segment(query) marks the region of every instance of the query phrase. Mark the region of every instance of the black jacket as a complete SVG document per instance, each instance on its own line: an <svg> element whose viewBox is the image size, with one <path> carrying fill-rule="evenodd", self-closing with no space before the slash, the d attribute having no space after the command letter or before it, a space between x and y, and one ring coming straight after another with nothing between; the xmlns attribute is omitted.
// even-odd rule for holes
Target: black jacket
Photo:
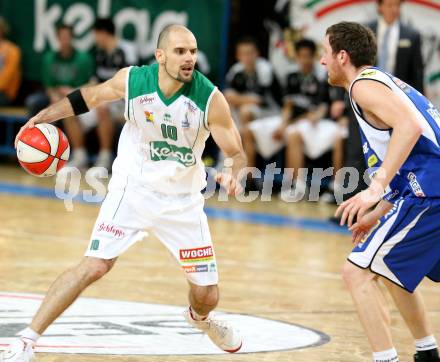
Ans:
<svg viewBox="0 0 440 362"><path fill-rule="evenodd" d="M394 75L412 86L422 93L424 89L424 69L421 48L421 37L418 31L411 27L400 23L399 40L396 55L395 68L393 73ZM373 32L377 35L378 21L373 22L366 25L371 28Z"/></svg>

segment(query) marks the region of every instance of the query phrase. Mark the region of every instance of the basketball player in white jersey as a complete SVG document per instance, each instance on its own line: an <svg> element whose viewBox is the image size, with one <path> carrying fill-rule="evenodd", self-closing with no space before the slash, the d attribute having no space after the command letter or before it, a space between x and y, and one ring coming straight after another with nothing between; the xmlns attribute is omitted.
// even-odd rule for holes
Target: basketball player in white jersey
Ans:
<svg viewBox="0 0 440 362"><path fill-rule="evenodd" d="M342 22L328 28L323 46L324 52L321 62L328 70L328 80L331 85L343 87L349 92L351 104L360 127L364 155L373 177L369 188L341 204L336 213L341 216L341 226L346 222L353 234L354 248L343 268L343 277L352 295L362 324L372 348L374 362L394 362L399 360L391 337L390 316L378 282L380 280L386 285L414 338L416 351L414 358L415 362L440 362L436 340L429 325L421 295L416 288L425 276L440 283L440 187L440 113L429 100L412 87L394 76L374 66L376 54L376 43L373 33L358 23Z"/></svg>
<svg viewBox="0 0 440 362"><path fill-rule="evenodd" d="M157 236L176 258L186 275L190 286L189 300L190 305L185 314L187 321L194 327L206 333L217 346L226 352L237 352L241 347L242 341L238 332L228 324L210 317L210 313L218 303L218 279L215 255L206 216L203 210L204 199L200 191L206 186L204 167L201 158L206 140L210 133L225 155L233 160L232 173L217 175L217 181L232 195L242 192L237 175L246 162L239 134L234 124L225 98L210 81L194 69L197 57L197 42L191 31L181 25L170 25L160 33L156 54L157 65L123 68L111 79L99 85L80 89L42 111L28 122L19 132L17 140L23 130L38 123L51 122L85 112L106 102L125 99L125 124L120 137L117 157L113 165L113 173L107 196L101 207L85 256L78 265L62 274L52 285L30 325L3 355L4 362L27 362L34 358L33 348L40 335L71 305L84 289L107 273L121 254L148 231Z"/></svg>

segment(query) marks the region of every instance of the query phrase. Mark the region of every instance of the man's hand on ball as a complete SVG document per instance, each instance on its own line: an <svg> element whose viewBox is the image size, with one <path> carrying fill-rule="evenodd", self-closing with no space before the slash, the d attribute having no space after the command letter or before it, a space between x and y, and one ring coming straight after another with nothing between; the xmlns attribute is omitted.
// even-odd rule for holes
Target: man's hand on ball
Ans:
<svg viewBox="0 0 440 362"><path fill-rule="evenodd" d="M14 144L15 146L15 148L17 148L17 144L22 134L26 129L35 127L35 117L33 117L27 121L25 125L22 126L16 136Z"/></svg>

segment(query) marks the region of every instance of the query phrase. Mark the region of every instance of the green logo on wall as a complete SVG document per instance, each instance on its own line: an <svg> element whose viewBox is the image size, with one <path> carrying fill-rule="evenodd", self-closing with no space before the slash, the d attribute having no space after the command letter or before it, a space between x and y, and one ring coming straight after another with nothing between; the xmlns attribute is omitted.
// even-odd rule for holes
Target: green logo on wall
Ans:
<svg viewBox="0 0 440 362"><path fill-rule="evenodd" d="M150 153L152 161L160 161L165 160L176 161L182 164L187 167L192 166L196 163L195 157L191 149L186 147L179 147L175 145L170 144L164 141L151 141L150 144Z"/></svg>
<svg viewBox="0 0 440 362"><path fill-rule="evenodd" d="M18 1L6 0L0 2L0 14L7 19L11 28L11 35L22 51L23 74L26 79L41 80L41 64L45 51L57 48L57 38L56 33L57 25L63 23L72 25L75 38L75 47L82 51L88 51L94 46L93 25L97 17L110 17L115 22L117 34L121 34L122 38L133 42L137 47L141 60L146 62L154 56L158 34L167 24L180 24L188 26L198 36L197 40L198 46L205 54L210 63L214 83L218 81L217 76L222 58L221 47L223 33L228 30L223 24L224 13L227 8L224 0L190 0L186 1L176 0L159 1L151 0L34 0Z"/></svg>

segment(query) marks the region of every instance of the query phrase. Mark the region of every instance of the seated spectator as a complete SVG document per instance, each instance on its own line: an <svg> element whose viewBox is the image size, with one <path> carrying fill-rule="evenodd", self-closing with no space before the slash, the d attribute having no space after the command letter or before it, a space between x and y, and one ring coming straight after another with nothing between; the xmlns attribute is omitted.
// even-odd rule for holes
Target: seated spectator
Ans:
<svg viewBox="0 0 440 362"><path fill-rule="evenodd" d="M97 19L94 25L94 32L97 49L95 56L96 70L94 78L95 82L104 82L113 77L116 73L120 69L130 65L136 65L138 62L138 57L136 49L134 45L128 42L122 41L115 36L115 25L111 19ZM97 130L99 142L99 152L94 166L110 169L113 157L112 152L114 139L115 127L114 120L118 121L123 120L124 106L124 101L122 100L117 102L113 102L107 105L103 105L80 117L83 127L92 126L97 123ZM84 146L76 151L72 159L71 164L77 167L84 167L87 163L87 154ZM70 138L75 137L77 143L84 145L84 132L78 132L69 134ZM79 127L78 122L75 127Z"/></svg>
<svg viewBox="0 0 440 362"><path fill-rule="evenodd" d="M72 44L73 38L73 31L72 27L65 25L60 25L57 29L58 51L49 51L44 55L42 63L42 81L45 91L30 95L25 101L31 117L50 104L56 102L74 90L90 82L94 70L91 56L87 53L75 49ZM82 132L76 117L69 117L64 120L64 124L73 150L73 156L84 147L83 142L80 136Z"/></svg>
<svg viewBox="0 0 440 362"><path fill-rule="evenodd" d="M305 181L297 179L299 169L304 167L305 156L315 161L328 152L333 150L333 160L334 174L341 168L343 152L343 132L337 123L327 117L330 109L335 118L342 116L344 109L343 101L336 98L337 103L333 103L329 109L330 99L329 87L326 80L319 79L315 65L316 45L312 40L302 39L295 44L296 59L298 64L298 70L288 74L287 79L282 114L253 121L243 130L243 143L248 159L249 166L255 166L255 158L257 150L265 158L269 158L286 146L286 168L293 168L293 176L296 181L296 190L302 194L305 190Z"/></svg>
<svg viewBox="0 0 440 362"><path fill-rule="evenodd" d="M21 67L20 63L21 59L21 51L15 44L8 40L6 38L9 28L7 22L0 16L0 106L6 106L12 103L16 98L21 81Z"/></svg>
<svg viewBox="0 0 440 362"><path fill-rule="evenodd" d="M236 57L239 62L232 66L226 76L226 88L224 92L226 98L236 119L238 120L240 126L245 125L255 119L279 113L279 107L278 102L280 98L280 90L279 85L271 65L268 61L260 57L257 45L253 39L247 38L243 38L236 44Z"/></svg>

